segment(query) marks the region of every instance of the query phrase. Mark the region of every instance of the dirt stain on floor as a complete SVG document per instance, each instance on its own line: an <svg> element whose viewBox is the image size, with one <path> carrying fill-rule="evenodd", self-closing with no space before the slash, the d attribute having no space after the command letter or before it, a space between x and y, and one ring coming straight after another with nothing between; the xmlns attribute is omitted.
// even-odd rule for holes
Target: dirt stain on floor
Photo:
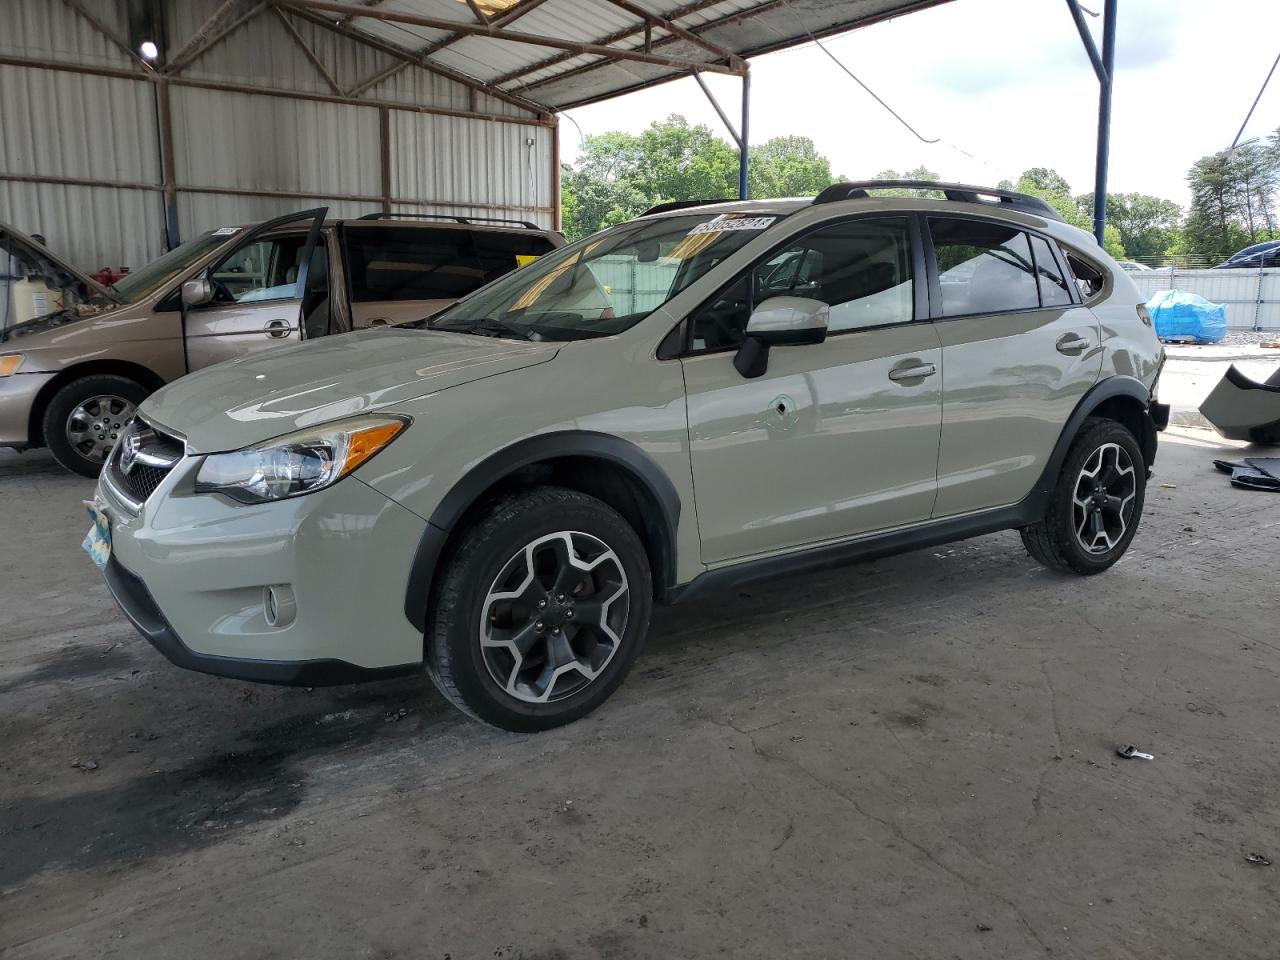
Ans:
<svg viewBox="0 0 1280 960"><path fill-rule="evenodd" d="M276 722L244 735L233 748L214 752L175 769L154 772L99 789L88 789L63 798L19 797L0 811L0 841L6 853L0 860L0 887L15 884L51 866L88 867L103 864L135 864L157 856L207 846L253 824L286 816L302 803L308 778L302 771L315 767L317 759L365 747L394 735L392 730L409 725L388 723L383 710L349 709L340 713L309 714Z"/></svg>

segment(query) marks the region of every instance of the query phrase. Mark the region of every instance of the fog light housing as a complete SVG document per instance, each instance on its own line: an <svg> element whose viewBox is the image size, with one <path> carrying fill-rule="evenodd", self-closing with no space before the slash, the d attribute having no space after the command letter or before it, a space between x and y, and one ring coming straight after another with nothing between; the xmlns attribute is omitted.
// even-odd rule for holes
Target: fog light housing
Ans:
<svg viewBox="0 0 1280 960"><path fill-rule="evenodd" d="M264 617L268 625L274 628L281 628L289 626L296 617L296 599L292 588L288 585L270 585L263 588L263 607Z"/></svg>

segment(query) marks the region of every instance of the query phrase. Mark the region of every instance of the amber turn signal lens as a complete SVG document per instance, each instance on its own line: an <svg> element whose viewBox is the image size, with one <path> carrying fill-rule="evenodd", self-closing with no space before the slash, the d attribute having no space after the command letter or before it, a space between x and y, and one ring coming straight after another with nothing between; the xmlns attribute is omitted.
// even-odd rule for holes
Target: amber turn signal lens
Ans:
<svg viewBox="0 0 1280 960"><path fill-rule="evenodd" d="M0 356L0 377L6 377L12 375L19 369L24 359L23 355L19 354L11 354L13 355Z"/></svg>
<svg viewBox="0 0 1280 960"><path fill-rule="evenodd" d="M405 424L400 421L380 424L352 432L346 457L342 469L341 476L345 476L382 449L404 429Z"/></svg>

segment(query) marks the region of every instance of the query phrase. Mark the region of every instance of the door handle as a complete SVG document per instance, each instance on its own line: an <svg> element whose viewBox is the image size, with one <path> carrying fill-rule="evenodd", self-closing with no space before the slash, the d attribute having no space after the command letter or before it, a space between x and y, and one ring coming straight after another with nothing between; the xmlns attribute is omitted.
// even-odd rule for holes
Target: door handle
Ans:
<svg viewBox="0 0 1280 960"><path fill-rule="evenodd" d="M1079 353L1088 348L1091 344L1091 340L1072 333L1068 333L1059 338L1056 343L1056 348L1060 353L1067 354Z"/></svg>
<svg viewBox="0 0 1280 960"><path fill-rule="evenodd" d="M889 379L895 382L902 382L916 380L922 380L935 374L936 368L935 364L921 363L909 360L906 364L894 367L888 373Z"/></svg>
<svg viewBox="0 0 1280 960"><path fill-rule="evenodd" d="M265 323L264 330L270 338L277 339L287 337L291 330L291 327L287 320L279 319L275 319Z"/></svg>

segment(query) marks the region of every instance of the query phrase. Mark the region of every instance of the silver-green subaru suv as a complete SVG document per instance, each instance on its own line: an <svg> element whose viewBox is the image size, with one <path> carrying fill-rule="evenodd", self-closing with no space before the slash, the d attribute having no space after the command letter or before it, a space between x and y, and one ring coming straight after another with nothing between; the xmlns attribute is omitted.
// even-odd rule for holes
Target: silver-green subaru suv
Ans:
<svg viewBox="0 0 1280 960"><path fill-rule="evenodd" d="M747 581L1016 527L1032 557L1056 569L1093 575L1117 561L1135 534L1166 408L1153 400L1163 353L1134 283L1092 240L1033 197L935 182L836 184L813 200L669 204L559 250L479 290L427 323L337 336L200 370L149 397L111 454L99 484L87 543L129 620L176 665L235 678L312 686L425 670L448 698L472 716L513 731L549 728L585 715L616 690L640 651L653 606ZM911 188L928 196L878 195L882 187Z"/></svg>

